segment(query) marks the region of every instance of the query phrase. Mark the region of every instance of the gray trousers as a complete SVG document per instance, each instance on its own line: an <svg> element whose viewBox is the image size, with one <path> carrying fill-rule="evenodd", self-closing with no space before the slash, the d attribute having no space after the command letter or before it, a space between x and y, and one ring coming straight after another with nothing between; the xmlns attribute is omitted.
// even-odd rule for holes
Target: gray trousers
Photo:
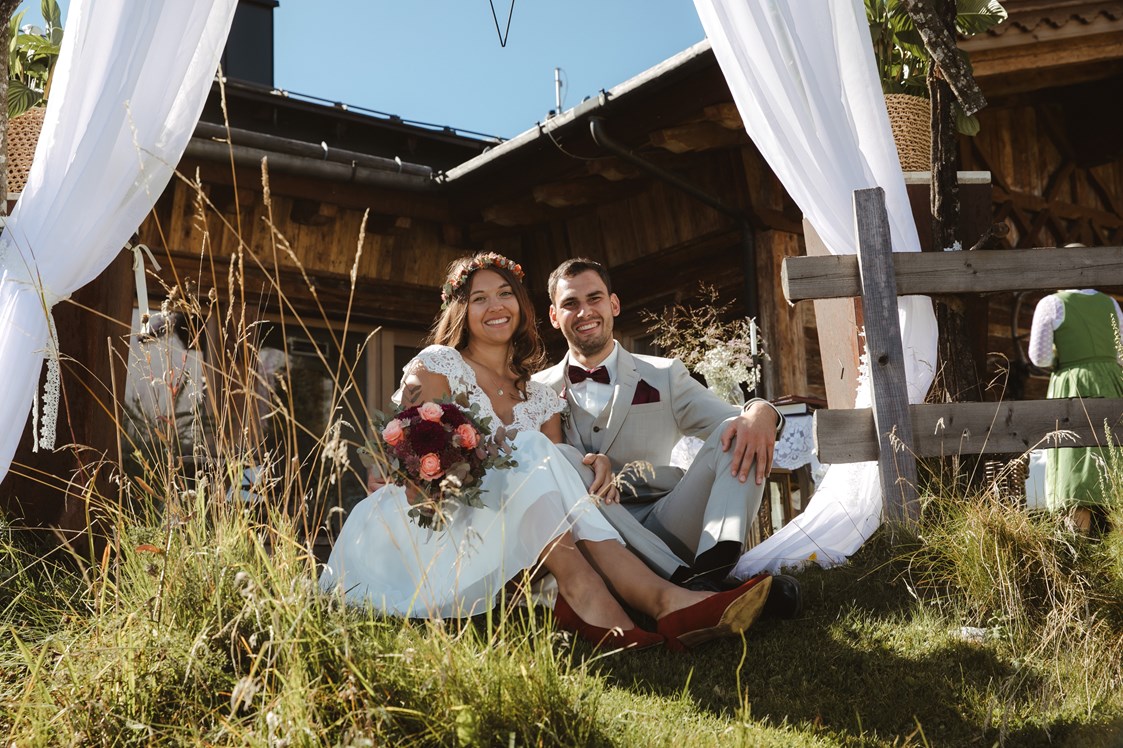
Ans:
<svg viewBox="0 0 1123 748"><path fill-rule="evenodd" d="M714 547L718 542L733 541L743 545L761 503L765 484L756 485L753 465L746 483L742 483L731 473L733 449L723 453L720 440L728 420L713 431L678 484L667 494L650 502L632 502L599 506L602 513L622 536L630 549L662 577L669 578L679 567L692 565L697 556ZM591 481L592 471L578 461L579 469L587 486Z"/></svg>

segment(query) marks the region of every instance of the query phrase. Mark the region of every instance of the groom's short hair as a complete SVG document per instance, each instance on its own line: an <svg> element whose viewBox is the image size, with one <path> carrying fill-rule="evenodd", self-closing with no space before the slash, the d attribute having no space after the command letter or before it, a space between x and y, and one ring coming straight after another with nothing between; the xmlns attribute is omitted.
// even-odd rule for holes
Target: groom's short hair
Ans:
<svg viewBox="0 0 1123 748"><path fill-rule="evenodd" d="M588 258L579 257L563 261L550 275L548 281L548 291L551 303L554 302L558 281L562 279L569 279L588 271L596 272L604 283L608 293L612 294L612 283L607 269L600 263Z"/></svg>

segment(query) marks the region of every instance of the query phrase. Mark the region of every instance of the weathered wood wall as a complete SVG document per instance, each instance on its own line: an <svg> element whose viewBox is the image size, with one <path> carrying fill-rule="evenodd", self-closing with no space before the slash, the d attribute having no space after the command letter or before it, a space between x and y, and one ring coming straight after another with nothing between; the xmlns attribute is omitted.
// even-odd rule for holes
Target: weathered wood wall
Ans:
<svg viewBox="0 0 1123 748"><path fill-rule="evenodd" d="M276 313L289 306L302 315L340 320L347 306L352 268L357 278L352 319L413 329L426 329L440 306L435 290L442 284L448 263L471 250L455 244L457 233L448 229L448 210L442 198L366 188L341 190L339 186L291 178L270 178L270 204L265 203L260 174L239 170L236 190L229 169L205 164L203 194L208 202L200 212L197 188L178 179L172 183L139 230L140 239L153 248L159 261L170 260L160 276L167 285L188 283L204 295L213 286L226 289L230 260L242 249L248 291L261 293L265 312ZM370 210L360 253L358 243L366 210ZM277 284L287 303L278 300Z"/></svg>
<svg viewBox="0 0 1123 748"><path fill-rule="evenodd" d="M1118 136L1117 120L1087 110L1082 114L1072 111L1070 92L1063 90L996 100L979 115L982 130L975 138L961 138L963 169L991 171L994 220L1010 227L1003 246L1020 249L1081 243L1090 246L1113 246L1123 242L1123 143ZM1025 350L1034 306L1046 292L996 294L990 298L987 349L990 356L988 378L1002 383L1005 369L1010 368L1016 381L1007 386L1007 397L1044 398L1048 376L1028 376L1017 346ZM1118 295L1123 289L1107 287L1100 289ZM1092 106L1096 96L1080 107ZM1118 84L1107 83L1104 92ZM1104 108L1115 105L1104 101Z"/></svg>

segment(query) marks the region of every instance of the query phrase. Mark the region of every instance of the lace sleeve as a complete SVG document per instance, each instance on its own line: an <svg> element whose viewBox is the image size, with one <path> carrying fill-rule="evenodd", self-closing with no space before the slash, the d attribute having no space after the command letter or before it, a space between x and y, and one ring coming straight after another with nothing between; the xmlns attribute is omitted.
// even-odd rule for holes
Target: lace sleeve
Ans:
<svg viewBox="0 0 1123 748"><path fill-rule="evenodd" d="M398 389L392 397L393 402L400 404L402 388L404 381L409 375L421 370L428 371L445 376L448 380L450 388L453 394L467 392L470 380L465 370L466 366L459 352L449 346L431 345L424 349L403 368L403 373Z"/></svg>
<svg viewBox="0 0 1123 748"><path fill-rule="evenodd" d="M566 401L547 385L531 380L527 385L528 399L519 413L522 428L540 429L542 425L555 414L563 412L566 407Z"/></svg>

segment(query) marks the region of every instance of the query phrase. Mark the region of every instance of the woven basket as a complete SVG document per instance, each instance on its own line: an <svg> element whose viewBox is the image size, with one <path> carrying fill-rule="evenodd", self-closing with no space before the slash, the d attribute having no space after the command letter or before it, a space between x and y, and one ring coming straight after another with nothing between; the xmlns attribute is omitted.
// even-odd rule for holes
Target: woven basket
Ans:
<svg viewBox="0 0 1123 748"><path fill-rule="evenodd" d="M929 171L931 167L931 117L929 100L922 97L905 94L886 94L885 101L902 171L908 172Z"/></svg>
<svg viewBox="0 0 1123 748"><path fill-rule="evenodd" d="M45 107L34 107L8 122L8 186L9 194L21 193L25 187L42 127Z"/></svg>
<svg viewBox="0 0 1123 748"><path fill-rule="evenodd" d="M1000 499L1005 500L1016 506L1024 506L1026 498L1026 482L1028 475L1028 455L1021 455L1008 458L988 459L984 461L985 478L988 489Z"/></svg>

